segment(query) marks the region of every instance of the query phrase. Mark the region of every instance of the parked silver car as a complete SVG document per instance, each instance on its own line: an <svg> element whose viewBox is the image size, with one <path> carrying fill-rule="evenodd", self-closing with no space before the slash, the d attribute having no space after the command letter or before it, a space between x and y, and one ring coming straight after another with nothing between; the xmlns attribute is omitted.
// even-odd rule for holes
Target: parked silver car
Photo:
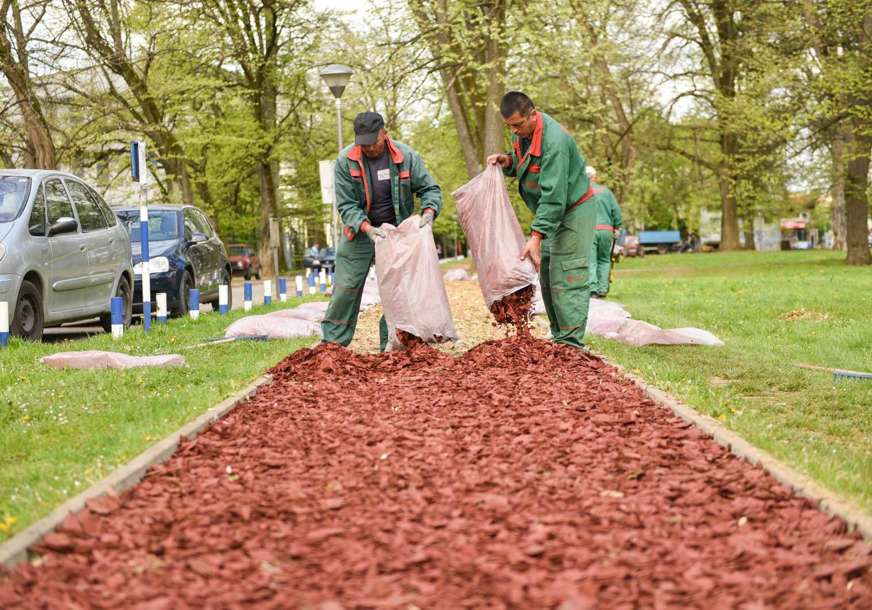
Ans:
<svg viewBox="0 0 872 610"><path fill-rule="evenodd" d="M9 302L11 333L34 340L41 339L44 327L98 317L106 331L111 330L110 297L119 295L125 299L126 325L131 318L133 277L130 242L126 230L96 191L73 175L52 170L0 170L0 300Z"/></svg>

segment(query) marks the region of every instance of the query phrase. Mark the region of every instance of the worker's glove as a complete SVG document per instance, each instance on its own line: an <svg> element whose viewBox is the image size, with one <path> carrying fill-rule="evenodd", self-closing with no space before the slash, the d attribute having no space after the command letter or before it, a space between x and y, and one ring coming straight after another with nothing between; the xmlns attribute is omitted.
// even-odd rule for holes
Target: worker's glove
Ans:
<svg viewBox="0 0 872 610"><path fill-rule="evenodd" d="M424 227L433 223L435 214L431 208L426 208L422 214L419 224L419 228L424 228Z"/></svg>
<svg viewBox="0 0 872 610"><path fill-rule="evenodd" d="M377 243L382 240L386 239L387 235L386 235L385 231L380 228L374 227L369 225L365 231L367 236L373 243Z"/></svg>

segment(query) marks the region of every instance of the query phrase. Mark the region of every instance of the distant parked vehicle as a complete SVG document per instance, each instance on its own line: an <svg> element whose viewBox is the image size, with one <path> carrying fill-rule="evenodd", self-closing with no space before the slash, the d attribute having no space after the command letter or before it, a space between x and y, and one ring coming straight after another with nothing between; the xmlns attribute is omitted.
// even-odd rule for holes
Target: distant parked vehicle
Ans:
<svg viewBox="0 0 872 610"><path fill-rule="evenodd" d="M242 274L246 280L250 280L253 274L257 279L261 279L261 268L259 260L255 250L246 244L231 244L227 246L232 272L236 274Z"/></svg>
<svg viewBox="0 0 872 610"><path fill-rule="evenodd" d="M639 237L635 235L626 235L622 245L623 251L623 255L629 257L643 257L645 252L639 241Z"/></svg>
<svg viewBox="0 0 872 610"><path fill-rule="evenodd" d="M200 291L200 303L210 303L216 311L219 305L219 285L231 283L231 267L223 244L203 212L194 206L165 204L149 206L149 254L150 258L152 311L156 311L156 295L162 292L167 294L168 313L174 317L185 316L188 311L188 290L197 287ZM141 232L138 207L116 207L115 214L122 220L130 235L133 266L136 276L134 295L134 310L139 314L142 310L141 262ZM233 291L228 291L229 306Z"/></svg>
<svg viewBox="0 0 872 610"><path fill-rule="evenodd" d="M111 330L111 296L124 298L125 324L129 324L131 313L133 273L130 261L131 249L127 234L99 194L82 180L70 174L51 170L0 170L0 300L10 304L11 331L15 336L39 341L46 327L98 317L105 330Z"/></svg>
<svg viewBox="0 0 872 610"><path fill-rule="evenodd" d="M646 252L656 252L660 254L665 254L671 251L676 251L680 249L681 245L681 239L680 232L676 230L667 230L665 231L641 231L638 236L642 249Z"/></svg>
<svg viewBox="0 0 872 610"><path fill-rule="evenodd" d="M307 250L303 260L304 268L311 269L316 272L320 272L320 269L324 269L329 273L334 271L336 258L334 249L329 247L320 248L317 255Z"/></svg>

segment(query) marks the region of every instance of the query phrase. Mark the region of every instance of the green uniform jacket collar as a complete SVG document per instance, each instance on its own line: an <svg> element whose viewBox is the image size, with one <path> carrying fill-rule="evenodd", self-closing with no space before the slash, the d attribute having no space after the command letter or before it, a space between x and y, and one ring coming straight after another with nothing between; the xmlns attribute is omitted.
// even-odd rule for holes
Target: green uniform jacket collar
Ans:
<svg viewBox="0 0 872 610"><path fill-rule="evenodd" d="M530 156L542 157L542 139L544 127L544 120L541 111L537 110L536 123L532 136L532 140L526 154L522 157L520 147L520 138L516 136L513 140L514 151L518 160L519 177L521 173L520 168Z"/></svg>
<svg viewBox="0 0 872 610"><path fill-rule="evenodd" d="M394 144L390 137L386 135L385 143L390 153L393 164L399 164L403 162L404 158L403 153ZM347 155L347 158L360 164L362 163L363 153L361 145L356 145L351 148Z"/></svg>

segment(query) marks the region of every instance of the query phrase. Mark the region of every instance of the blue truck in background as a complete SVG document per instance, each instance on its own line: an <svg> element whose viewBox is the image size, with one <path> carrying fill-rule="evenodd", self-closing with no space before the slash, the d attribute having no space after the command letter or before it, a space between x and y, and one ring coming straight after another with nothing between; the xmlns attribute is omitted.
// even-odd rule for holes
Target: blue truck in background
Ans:
<svg viewBox="0 0 872 610"><path fill-rule="evenodd" d="M680 250L682 245L680 233L677 229L661 231L642 231L638 233L639 244L644 252L657 252L661 254Z"/></svg>

